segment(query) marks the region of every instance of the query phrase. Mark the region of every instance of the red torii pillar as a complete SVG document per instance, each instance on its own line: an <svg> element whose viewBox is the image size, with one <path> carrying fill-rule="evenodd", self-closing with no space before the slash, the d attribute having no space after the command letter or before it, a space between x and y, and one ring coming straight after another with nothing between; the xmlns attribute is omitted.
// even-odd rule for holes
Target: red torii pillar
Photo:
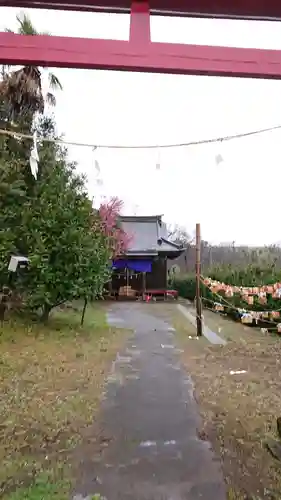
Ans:
<svg viewBox="0 0 281 500"><path fill-rule="evenodd" d="M271 50L205 46L152 42L150 36L150 10L149 3L145 0L134 0L131 6L130 39L126 41L95 39L72 38L56 36L23 36L10 33L0 33L0 63L15 65L35 65L55 67L115 70L183 74L281 79L281 50ZM31 0L1 0L1 5L6 4L17 6L59 8L55 0L43 0L38 3ZM85 10L87 5L89 10L102 10L91 5L92 0L83 0L84 7L68 4L68 9ZM125 0L119 0L122 6ZM117 8L118 0L114 2ZM100 1L96 3L105 3Z"/></svg>

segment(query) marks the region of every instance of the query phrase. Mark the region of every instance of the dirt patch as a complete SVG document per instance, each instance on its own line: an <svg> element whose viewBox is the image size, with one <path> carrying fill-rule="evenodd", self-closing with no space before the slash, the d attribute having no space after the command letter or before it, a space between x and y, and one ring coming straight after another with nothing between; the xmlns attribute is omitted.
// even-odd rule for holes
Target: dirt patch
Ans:
<svg viewBox="0 0 281 500"><path fill-rule="evenodd" d="M65 492L70 489L64 485L69 476L64 472L70 461L70 452L80 441L84 431L95 419L106 376L117 351L128 333L124 330L106 327L104 308L89 306L83 328L79 326L81 311L79 307L56 312L47 327L16 322L7 324L2 329L0 339L0 384L1 396L0 419L0 494L12 499L37 498L37 495L13 493L17 487L29 488L29 484L38 483L38 478L42 474L43 479L39 481L38 498L65 498L62 486L56 494L52 491L42 496L42 484L50 485L50 476L54 482L63 480Z"/></svg>
<svg viewBox="0 0 281 500"><path fill-rule="evenodd" d="M213 347L207 349L203 354L189 357L186 351L183 359L187 369L192 375L196 385L196 395L204 418L203 431L223 458L225 475L230 486L241 495L245 494L246 498L257 495L261 498L280 498L281 494L280 467L269 454L264 447L264 442L268 436L275 435L276 419L280 411L281 370L277 363L280 362L280 342L268 346L255 344L240 346L231 344L221 348ZM246 373L230 375L230 371L245 370Z"/></svg>
<svg viewBox="0 0 281 500"><path fill-rule="evenodd" d="M229 340L226 346L211 346L205 339L194 340L195 329L172 305L159 305L155 310L156 314L172 318L177 331L178 342L184 350L182 357L183 364L192 377L195 384L195 394L202 416L202 428L197 431L202 439L209 440L217 453L221 456L225 479L229 488L229 499L238 500L281 499L281 463L274 459L264 446L267 438L277 439L276 428L276 418L281 415L281 342L278 337L262 334L259 330L247 328L212 313L204 311L206 324L217 333ZM243 370L247 373L233 374L229 372Z"/></svg>

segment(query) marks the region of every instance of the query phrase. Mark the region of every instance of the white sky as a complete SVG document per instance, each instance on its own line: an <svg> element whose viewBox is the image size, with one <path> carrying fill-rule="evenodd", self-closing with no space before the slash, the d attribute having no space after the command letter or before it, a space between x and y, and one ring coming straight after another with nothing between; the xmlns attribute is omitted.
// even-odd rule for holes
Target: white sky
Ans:
<svg viewBox="0 0 281 500"><path fill-rule="evenodd" d="M91 149L74 147L70 151L70 156L77 161L79 170L87 175L90 195L96 197L116 195L124 199L124 213L150 214L163 213L166 221L185 226L192 234L196 222L201 222L203 239L214 242L233 241L250 244L267 244L281 241L280 216L278 206L281 176L280 146L281 130L257 136L214 145L197 146L192 148L155 151L97 150L94 155ZM58 96L55 114L59 132L64 134L66 140L96 144L157 144L186 142L249 131L281 124L281 81L204 77L55 69L64 89ZM280 23L164 18L152 18L152 40L159 41L281 49ZM56 35L122 39L129 39L129 15L77 13L26 9L37 29ZM15 17L19 11L12 8L0 7L0 29L16 27ZM97 173L95 169L95 159L99 161L103 186L97 185ZM219 153L225 161L217 166L215 159ZM160 170L155 169L160 161Z"/></svg>

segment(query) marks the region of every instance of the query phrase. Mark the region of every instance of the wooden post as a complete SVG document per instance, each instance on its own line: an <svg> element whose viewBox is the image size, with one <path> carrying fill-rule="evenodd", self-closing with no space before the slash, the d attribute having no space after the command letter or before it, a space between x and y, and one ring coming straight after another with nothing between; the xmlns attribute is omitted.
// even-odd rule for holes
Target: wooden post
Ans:
<svg viewBox="0 0 281 500"><path fill-rule="evenodd" d="M88 301L87 297L85 297L84 302L82 313L81 320L81 326L83 326L84 322L85 315Z"/></svg>
<svg viewBox="0 0 281 500"><path fill-rule="evenodd" d="M202 336L202 308L200 284L201 270L201 236L200 225L198 222L196 225L196 315L197 333L197 337Z"/></svg>
<svg viewBox="0 0 281 500"><path fill-rule="evenodd" d="M142 299L144 300L146 288L146 272L142 272Z"/></svg>
<svg viewBox="0 0 281 500"><path fill-rule="evenodd" d="M129 270L126 266L126 287L130 286L129 285Z"/></svg>

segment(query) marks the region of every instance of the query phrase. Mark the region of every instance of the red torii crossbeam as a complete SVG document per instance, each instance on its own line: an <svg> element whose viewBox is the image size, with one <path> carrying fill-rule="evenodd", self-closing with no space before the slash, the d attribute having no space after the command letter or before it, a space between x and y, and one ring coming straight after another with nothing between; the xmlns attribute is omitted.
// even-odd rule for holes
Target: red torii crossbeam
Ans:
<svg viewBox="0 0 281 500"><path fill-rule="evenodd" d="M276 0L173 0L149 0L151 14L166 15L208 17L216 17L262 19L281 19L281 4ZM79 11L88 10L94 12L109 12L113 13L124 12L130 12L132 0L83 0L82 2L77 0L0 0L0 5L22 8L23 7L68 10L75 10ZM135 0L141 3L148 0Z"/></svg>
<svg viewBox="0 0 281 500"><path fill-rule="evenodd" d="M130 36L129 41L73 38L54 36L23 36L10 33L0 33L0 62L5 64L18 65L22 64L55 67L115 70L166 73L265 78L274 78L281 79L281 51L275 50L251 49L192 45L152 42L150 36L150 7L163 6L162 14L167 12L169 7L174 13L181 7L181 13L188 13L188 9L193 9L197 6L205 13L211 14L211 0L190 1L176 0L152 0L150 5L144 0L135 0L131 7ZM267 2L268 11L264 6L264 2L260 0L236 1L232 0L232 5L236 4L236 15L243 16L254 16L254 12L259 12L255 16L271 17L281 13L281 6L277 7L273 0ZM91 0L99 6L92 6L92 10L101 10L103 4L107 11L116 11L118 4L120 9L127 5L129 0ZM38 7L38 1L26 0L4 0L6 5ZM41 0L40 5L52 8L58 7L57 0ZM217 14L226 15L226 8L219 10L219 6L227 2L217 0L216 7ZM83 0L83 5L88 4L90 9L90 0ZM72 4L72 8L83 10L79 6Z"/></svg>

